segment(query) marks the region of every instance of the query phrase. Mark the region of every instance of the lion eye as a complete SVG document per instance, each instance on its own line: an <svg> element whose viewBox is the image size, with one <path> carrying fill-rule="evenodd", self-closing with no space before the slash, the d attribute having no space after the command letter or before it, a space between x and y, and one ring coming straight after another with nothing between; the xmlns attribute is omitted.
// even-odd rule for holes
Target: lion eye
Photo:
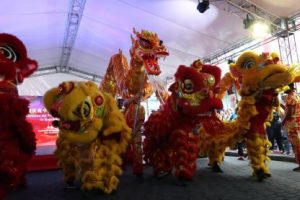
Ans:
<svg viewBox="0 0 300 200"><path fill-rule="evenodd" d="M184 80L183 85L184 92L189 93L193 92L193 88L194 88L193 82L189 79L185 79L187 80Z"/></svg>
<svg viewBox="0 0 300 200"><path fill-rule="evenodd" d="M215 84L215 80L214 76L213 76L209 75L211 76L206 77L205 82L206 85L211 87L212 86Z"/></svg>
<svg viewBox="0 0 300 200"><path fill-rule="evenodd" d="M85 100L85 101L78 105L74 111L73 110L73 114L74 114L78 117L84 119L88 118L90 116L92 107L91 106L91 102L89 100Z"/></svg>
<svg viewBox="0 0 300 200"><path fill-rule="evenodd" d="M82 109L82 114L84 117L85 118L86 118L90 115L91 109L89 102L87 102L85 101L82 106L81 111Z"/></svg>
<svg viewBox="0 0 300 200"><path fill-rule="evenodd" d="M242 62L241 67L243 69L249 69L255 66L256 64L255 60L251 59L253 58L250 58L246 59L246 60Z"/></svg>
<svg viewBox="0 0 300 200"><path fill-rule="evenodd" d="M7 45L3 45L5 46L0 46L0 53L2 54L8 59L14 62L16 62L18 58L17 54L12 47L11 47Z"/></svg>

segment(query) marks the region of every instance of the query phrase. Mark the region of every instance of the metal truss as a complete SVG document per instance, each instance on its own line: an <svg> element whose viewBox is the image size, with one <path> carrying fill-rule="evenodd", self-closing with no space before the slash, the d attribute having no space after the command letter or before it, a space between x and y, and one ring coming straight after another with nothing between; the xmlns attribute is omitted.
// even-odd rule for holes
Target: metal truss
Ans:
<svg viewBox="0 0 300 200"><path fill-rule="evenodd" d="M68 64L73 47L76 37L80 23L86 1L87 0L72 0L71 2L70 9L68 14L68 18L66 30L64 40L62 53L59 66L57 66L57 71L60 72L68 72L69 70Z"/></svg>
<svg viewBox="0 0 300 200"><path fill-rule="evenodd" d="M273 31L277 31L283 28L280 25L280 17L264 9L255 3L249 0L211 0L210 3L220 9L230 13L239 17L246 20L246 16L249 15L254 18L262 20L267 22L271 24L273 28Z"/></svg>
<svg viewBox="0 0 300 200"><path fill-rule="evenodd" d="M296 26L297 19L300 19L300 13L293 16L288 19L283 19L276 15L269 12L270 11L265 10L249 0L210 0L211 4L223 10L239 17L245 19L249 14L257 19L265 20L272 25L272 36L262 41L255 42L253 38L248 37L241 40L224 49L209 56L202 58L203 62L214 64L219 64L233 58L237 56L242 52L246 50L251 50L268 43L278 39L279 46L281 55L284 59L283 61L286 63L290 63L295 61L299 61L295 38L293 33L299 29L300 22ZM291 60L288 62L286 61Z"/></svg>
<svg viewBox="0 0 300 200"><path fill-rule="evenodd" d="M283 19L283 24L285 27L285 31L282 31L277 34L278 45L279 47L281 58L283 62L283 63L288 64L299 63L299 58L298 54L297 45L294 32L295 31L299 29L300 24L299 23L297 28L295 20L291 20Z"/></svg>
<svg viewBox="0 0 300 200"><path fill-rule="evenodd" d="M58 67L57 66L53 66L51 67L46 67L40 68L32 75L29 77L37 77L46 75L50 74L61 73L73 74L72 75L88 80L91 80L98 83L103 79L103 77L95 74L90 73L83 71L70 67L69 66L68 71L57 71Z"/></svg>
<svg viewBox="0 0 300 200"><path fill-rule="evenodd" d="M33 73L30 77L37 77L46 75L51 74L57 73L57 68L56 66L53 66L49 67L38 68L38 70Z"/></svg>
<svg viewBox="0 0 300 200"><path fill-rule="evenodd" d="M94 74L79 70L75 68L69 67L68 73L72 74L79 77L89 80L96 81L94 82L100 83L100 82L103 78L103 76L101 76Z"/></svg>

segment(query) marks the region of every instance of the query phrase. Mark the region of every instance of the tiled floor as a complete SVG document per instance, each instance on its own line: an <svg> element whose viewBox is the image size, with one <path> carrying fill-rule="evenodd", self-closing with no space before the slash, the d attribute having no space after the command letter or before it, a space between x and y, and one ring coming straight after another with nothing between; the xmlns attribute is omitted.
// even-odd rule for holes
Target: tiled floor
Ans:
<svg viewBox="0 0 300 200"><path fill-rule="evenodd" d="M117 191L110 195L105 195L98 192L84 192L78 188L72 190L68 189L64 189L64 184L62 180L62 171L37 172L28 174L28 189L20 191L13 192L8 196L7 200L65 200L89 199L110 200L248 200L284 199L293 200L300 200L300 172L293 172L292 169L298 165L290 162L271 161L269 164L272 177L267 179L263 182L258 182L251 175L251 171L248 160L241 161L234 157L230 157L226 156L222 168L225 173L212 173L207 166L207 158L202 158L198 160L198 168L193 182L189 182L186 187L180 187L175 185L176 179L172 176L168 176L163 179L159 180L153 176L151 167L146 168L144 181L140 182L132 175L130 170L124 172L120 179L120 183Z"/></svg>

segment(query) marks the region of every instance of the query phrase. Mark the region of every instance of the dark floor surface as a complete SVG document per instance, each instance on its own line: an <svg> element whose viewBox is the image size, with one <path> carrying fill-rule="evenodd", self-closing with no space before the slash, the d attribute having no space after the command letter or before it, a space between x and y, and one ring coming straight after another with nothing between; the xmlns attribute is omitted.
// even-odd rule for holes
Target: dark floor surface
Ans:
<svg viewBox="0 0 300 200"><path fill-rule="evenodd" d="M117 200L212 200L291 200L300 200L300 172L294 172L291 170L298 165L291 162L271 161L269 164L272 177L267 179L263 182L257 182L255 178L251 176L251 171L248 160L241 161L234 157L230 157L226 156L222 168L225 173L212 173L208 167L206 158L202 158L198 160L198 168L193 182L188 182L187 187L180 187L175 185L176 180L172 175L159 180L153 177L151 168L147 166L145 174L145 180L142 182L138 181L131 173L129 169L120 177L120 183L117 191L109 195L93 192L85 192L79 189L65 189L62 179L62 173L60 170L43 172L34 172L28 174L28 189L16 191L10 193L6 199L9 200L77 200L82 199Z"/></svg>

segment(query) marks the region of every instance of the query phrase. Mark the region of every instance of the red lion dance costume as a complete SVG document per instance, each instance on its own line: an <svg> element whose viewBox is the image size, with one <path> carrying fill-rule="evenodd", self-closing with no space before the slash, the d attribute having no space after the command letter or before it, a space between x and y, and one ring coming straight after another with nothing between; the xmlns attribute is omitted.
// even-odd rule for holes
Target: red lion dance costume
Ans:
<svg viewBox="0 0 300 200"><path fill-rule="evenodd" d="M26 186L25 175L27 162L34 154L36 147L35 136L31 124L26 121L26 116L29 110L28 108L29 102L26 100L19 97L16 85L22 82L24 78L32 74L37 68L37 62L28 58L26 49L23 43L19 39L12 35L6 34L0 34L0 103L0 122L1 120L0 131L0 199L4 198L5 193L10 190L13 189Z"/></svg>
<svg viewBox="0 0 300 200"><path fill-rule="evenodd" d="M180 65L175 75L176 81L170 86L169 90L172 94L157 112L151 114L148 120L144 125L145 131L144 150L146 162L153 166L154 172L157 176L171 172L173 167L175 168L175 175L178 179L179 186L185 186L185 180L191 180L196 170L196 160L198 155L199 123L204 129L212 134L217 134L222 128L222 123L215 113L214 109L222 109L223 105L221 100L215 97L215 92L217 92L217 86L220 80L221 71L217 66L204 65L194 62L191 67Z"/></svg>

